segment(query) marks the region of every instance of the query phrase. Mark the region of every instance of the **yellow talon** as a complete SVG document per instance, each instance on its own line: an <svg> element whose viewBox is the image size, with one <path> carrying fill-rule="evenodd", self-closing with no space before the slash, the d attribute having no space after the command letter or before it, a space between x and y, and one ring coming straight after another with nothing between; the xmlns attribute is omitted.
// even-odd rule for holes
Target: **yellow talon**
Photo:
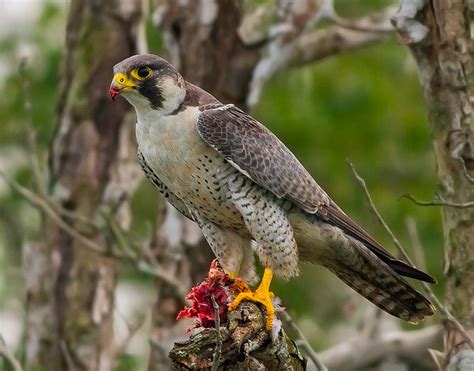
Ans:
<svg viewBox="0 0 474 371"><path fill-rule="evenodd" d="M232 279L236 279L238 275L238 271L232 271L228 273L228 276Z"/></svg>
<svg viewBox="0 0 474 371"><path fill-rule="evenodd" d="M273 275L272 270L266 267L261 282L257 289L253 292L242 292L238 294L238 295L229 306L228 310L230 311L235 310L240 303L244 300L247 300L260 303L264 305L266 312L267 317L266 326L266 330L270 330L272 326L275 311L272 303L273 293L269 291L270 285Z"/></svg>

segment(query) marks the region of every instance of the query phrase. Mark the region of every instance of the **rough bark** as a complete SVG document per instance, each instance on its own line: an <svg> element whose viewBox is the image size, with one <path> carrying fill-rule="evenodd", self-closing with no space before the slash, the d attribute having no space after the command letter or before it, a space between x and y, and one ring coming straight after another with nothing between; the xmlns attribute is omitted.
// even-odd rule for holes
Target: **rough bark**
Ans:
<svg viewBox="0 0 474 371"><path fill-rule="evenodd" d="M418 65L420 78L426 101L441 191L441 195L449 202L463 204L474 200L474 145L472 117L472 43L470 31L469 5L467 0L452 0L448 2L442 0L418 1L405 0L393 20L403 42L408 44ZM446 294L448 307L466 329L471 338L474 338L474 255L474 208L462 208L444 207L442 211L445 249L445 272L447 288ZM462 334L447 322L445 332L445 366L462 367L474 361L474 355Z"/></svg>
<svg viewBox="0 0 474 371"><path fill-rule="evenodd" d="M260 56L259 48L244 45L239 35L239 28L243 15L243 6L242 1L228 0L215 0L180 1L166 0L158 1L154 19L156 24L163 35L168 53L170 62L177 67L186 79L208 91L224 102L234 103L244 108L250 80L255 66Z"/></svg>
<svg viewBox="0 0 474 371"><path fill-rule="evenodd" d="M219 334L215 328L201 328L194 331L189 339L175 344L169 355L172 360L172 370L187 370L191 368L207 370L224 370L228 371L245 369L250 370L293 370L297 371L306 369L306 361L301 355L295 343L280 329L273 340L270 337L269 333L263 329L265 322L265 316L256 304L249 302L243 302L234 311L229 313L227 325L219 327Z"/></svg>
<svg viewBox="0 0 474 371"><path fill-rule="evenodd" d="M375 367L382 369L382 365L386 362L394 362L399 365L406 365L401 369L420 370L428 370L433 369L435 365L433 360L430 356L429 349L437 349L442 346L442 327L439 325L434 325L420 330L400 331L379 331L375 334L371 333L370 336L359 335L354 337L320 353L319 358L324 365L330 370L347 370L349 364L351 369L358 370L363 370L372 369Z"/></svg>
<svg viewBox="0 0 474 371"><path fill-rule="evenodd" d="M129 185L122 184L117 157L122 129L131 131L124 126L124 118L129 108L124 101L112 103L106 93L111 77L111 66L136 51L132 35L140 14L139 0L102 2L71 0L66 33L66 47L62 73L58 111L58 125L50 156L50 197L65 210L79 217L63 217L63 221L106 248L107 235L79 220L95 220L99 211L114 207L123 192ZM29 369L54 370L112 370L115 362L112 321L116 275L115 263L109 258L92 251L66 233L53 220L43 217L43 241L28 245L24 250L25 272L27 287L26 363Z"/></svg>

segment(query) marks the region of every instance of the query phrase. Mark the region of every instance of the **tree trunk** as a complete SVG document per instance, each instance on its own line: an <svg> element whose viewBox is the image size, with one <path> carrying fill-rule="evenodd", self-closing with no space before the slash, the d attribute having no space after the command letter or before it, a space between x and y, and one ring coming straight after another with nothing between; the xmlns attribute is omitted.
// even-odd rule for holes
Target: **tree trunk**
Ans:
<svg viewBox="0 0 474 371"><path fill-rule="evenodd" d="M117 155L121 136L130 132L130 127L126 127L124 118L130 107L122 100L112 103L106 92L112 77L112 66L135 52L134 31L140 16L140 0L123 2L107 1L103 2L74 0L70 4L58 113L59 122L50 157L51 188L50 195L66 213L62 212L62 221L106 249L107 235L83 221L95 221L100 210L115 207L118 200L130 185L130 181L120 176ZM115 354L112 321L116 275L115 263L112 259L93 251L59 227L58 223L43 217L43 241L29 245L24 249L25 272L27 287L27 344L26 361L29 369L56 370L110 370L114 368Z"/></svg>
<svg viewBox="0 0 474 371"><path fill-rule="evenodd" d="M159 17L157 26L164 37L169 55L167 59L181 71L185 79L205 89L226 102L232 102L240 106L244 106L249 82L253 68L258 58L256 51L246 50L237 35L237 29L240 23L241 9L236 1L226 0L215 2L198 1L182 2L167 0L157 2L156 13ZM187 220L168 205L165 222L158 231L152 242L152 248L156 253L160 265L167 268L168 273L178 276L186 291L203 279L213 257L211 250L202 238L197 226ZM184 304L183 297L177 297L176 289L159 280L157 284L157 299L154 305L149 370L158 370L169 369L171 365L168 355L171 346L184 332L189 323L176 322L176 316ZM171 234L165 229L172 224L179 232L179 238L170 241ZM207 14L198 19L197 14Z"/></svg>
<svg viewBox="0 0 474 371"><path fill-rule="evenodd" d="M470 32L469 5L467 0L452 0L448 2L443 0L415 1L405 0L393 20L403 42L408 43L418 65L421 82L426 100L442 197L450 202L462 204L474 201L474 160L472 127L472 42ZM474 338L474 259L474 208L462 208L444 207L442 211L445 242L445 271L447 287L447 306L466 329L471 338ZM447 322L445 332L445 365L461 367L474 362L474 354L466 342L464 336Z"/></svg>
<svg viewBox="0 0 474 371"><path fill-rule="evenodd" d="M243 15L243 2L232 0L209 1L203 0L184 2L166 0L157 2L157 8L156 13L160 15L157 26L163 34L169 55L168 60L179 69L186 80L201 87L223 102L235 104L244 108L253 71L260 57L260 50L256 47L244 45L239 34L239 29Z"/></svg>

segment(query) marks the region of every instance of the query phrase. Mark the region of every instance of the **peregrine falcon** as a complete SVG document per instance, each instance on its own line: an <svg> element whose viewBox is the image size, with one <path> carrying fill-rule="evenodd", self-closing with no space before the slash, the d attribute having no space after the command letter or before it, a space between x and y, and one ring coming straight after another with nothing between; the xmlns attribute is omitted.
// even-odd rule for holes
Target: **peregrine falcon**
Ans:
<svg viewBox="0 0 474 371"><path fill-rule="evenodd" d="M149 179L176 209L198 224L224 271L232 277L239 276L249 283L255 282L254 251L265 268L261 283L255 292L241 293L230 306L232 311L243 298L264 304L267 312L267 328L271 328L274 312L269 287L273 274L286 279L299 275L298 262L303 261L320 264L328 269L358 293L388 313L410 322L416 322L434 313L434 307L423 295L410 286L403 276L432 283L437 282L433 277L396 258L388 252L360 226L349 218L317 183L287 147L270 131L253 117L231 104L223 104L210 94L185 80L171 64L156 55L144 54L129 57L113 67L114 76L109 92L113 99L120 94L135 107L137 118L136 131L139 161Z"/></svg>

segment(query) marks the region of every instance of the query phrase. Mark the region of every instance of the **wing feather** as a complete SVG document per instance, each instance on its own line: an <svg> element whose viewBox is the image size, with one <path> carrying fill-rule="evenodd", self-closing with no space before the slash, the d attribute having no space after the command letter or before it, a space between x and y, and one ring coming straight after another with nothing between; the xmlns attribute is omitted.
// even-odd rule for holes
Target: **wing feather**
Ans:
<svg viewBox="0 0 474 371"><path fill-rule="evenodd" d="M344 282L371 302L387 312L401 319L415 323L425 318L434 314L435 308L429 300L411 286L391 267L381 260L362 243L348 236L348 243L343 250L335 254L324 265Z"/></svg>
<svg viewBox="0 0 474 371"><path fill-rule="evenodd" d="M396 258L388 252L362 228L348 217L329 197L287 147L272 133L263 125L246 113L233 105L223 105L217 108L205 110L200 114L197 124L197 130L202 139L228 160L230 164L259 185L281 198L286 198L310 214L314 214L322 220L341 229L346 233L362 243L374 254L399 274L435 284L436 279Z"/></svg>
<svg viewBox="0 0 474 371"><path fill-rule="evenodd" d="M245 112L232 105L227 105L216 109L206 110L200 114L197 124L197 130L201 137L205 141L228 160L230 164L264 188L270 191L280 198L286 198L310 213L315 213L321 205L328 204L330 200L328 196L286 146L272 133L264 126Z"/></svg>
<svg viewBox="0 0 474 371"><path fill-rule="evenodd" d="M393 269L393 270L401 275L412 278L431 283L437 283L436 279L422 271L417 269L398 259L387 251L361 227L350 218L332 202L331 204L320 208L317 214L321 219L330 224L338 227L343 230L346 234L361 242L374 254Z"/></svg>

